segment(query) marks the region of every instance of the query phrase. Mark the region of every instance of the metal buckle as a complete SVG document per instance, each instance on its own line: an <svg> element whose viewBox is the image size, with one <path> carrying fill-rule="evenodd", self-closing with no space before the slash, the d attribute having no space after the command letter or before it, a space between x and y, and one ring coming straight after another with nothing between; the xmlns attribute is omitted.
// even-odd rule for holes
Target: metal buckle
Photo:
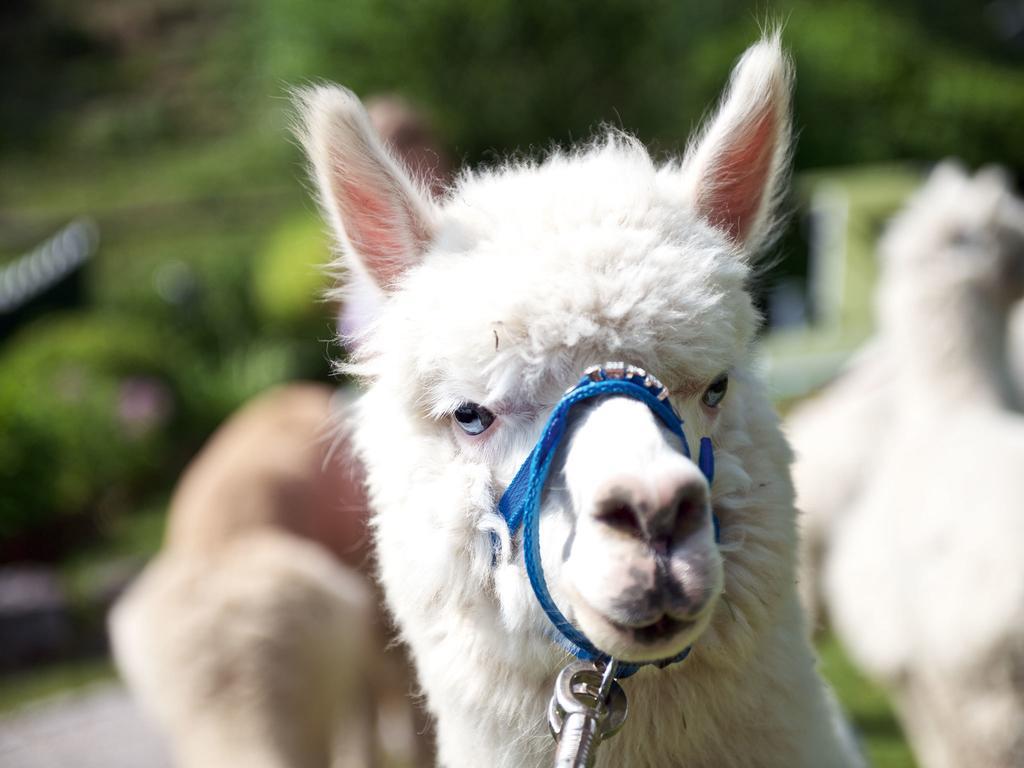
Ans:
<svg viewBox="0 0 1024 768"><path fill-rule="evenodd" d="M592 768L596 759L596 751L600 744L617 733L624 723L628 713L627 699L624 690L614 677L618 664L613 660L601 665L588 661L577 660L567 665L558 675L548 709L549 728L557 744L554 768Z"/></svg>

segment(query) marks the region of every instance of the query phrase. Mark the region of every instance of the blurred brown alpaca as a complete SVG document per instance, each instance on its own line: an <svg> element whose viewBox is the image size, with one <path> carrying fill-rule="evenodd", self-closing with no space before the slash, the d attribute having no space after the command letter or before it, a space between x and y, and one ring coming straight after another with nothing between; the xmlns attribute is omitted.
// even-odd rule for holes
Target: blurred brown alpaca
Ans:
<svg viewBox="0 0 1024 768"><path fill-rule="evenodd" d="M300 768L377 765L384 750L391 761L423 765L430 750L416 734L424 730L407 696L413 685L404 654L398 646L385 650L389 632L373 582L365 575L367 560L366 508L360 470L352 458L344 432L333 433L338 420L337 395L324 384L290 384L255 399L223 425L185 472L172 500L164 549L111 614L111 627L118 667L149 713L169 735L178 765L194 768L235 765ZM386 732L386 751L377 741Z"/></svg>

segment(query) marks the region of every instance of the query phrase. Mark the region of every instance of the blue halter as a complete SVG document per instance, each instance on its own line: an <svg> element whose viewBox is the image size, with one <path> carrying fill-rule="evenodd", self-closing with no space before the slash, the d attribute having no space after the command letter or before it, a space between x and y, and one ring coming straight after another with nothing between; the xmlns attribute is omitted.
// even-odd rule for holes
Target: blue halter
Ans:
<svg viewBox="0 0 1024 768"><path fill-rule="evenodd" d="M692 458L682 420L668 401L668 390L653 376L638 368L620 363L608 363L603 366L593 366L587 369L578 383L566 392L555 407L535 447L520 468L499 501L498 508L512 536L523 526L524 557L528 576L535 595L557 633L555 641L579 659L610 662L610 657L596 648L561 612L550 595L543 573L539 544L539 526L541 498L553 458L564 435L571 407L585 400L604 395L628 396L641 401L679 438L684 456ZM710 437L700 439L698 465L710 485L714 476L714 456ZM627 677L645 664L619 663L616 677ZM688 647L675 657L647 663L662 667L684 660L690 651ZM719 541L719 520L713 515L715 542Z"/></svg>

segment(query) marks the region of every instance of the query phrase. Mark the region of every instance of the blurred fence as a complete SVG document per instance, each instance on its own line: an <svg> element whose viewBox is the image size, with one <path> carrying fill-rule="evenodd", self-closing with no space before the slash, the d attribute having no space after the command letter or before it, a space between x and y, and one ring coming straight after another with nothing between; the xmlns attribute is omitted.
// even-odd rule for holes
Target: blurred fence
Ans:
<svg viewBox="0 0 1024 768"><path fill-rule="evenodd" d="M772 328L761 344L761 363L775 398L783 402L801 397L827 382L870 335L874 326L874 288L878 273L876 246L885 225L923 178L914 166L885 165L808 172L795 179L798 200L797 225L807 229L807 273L799 299L807 304L803 323L796 326Z"/></svg>

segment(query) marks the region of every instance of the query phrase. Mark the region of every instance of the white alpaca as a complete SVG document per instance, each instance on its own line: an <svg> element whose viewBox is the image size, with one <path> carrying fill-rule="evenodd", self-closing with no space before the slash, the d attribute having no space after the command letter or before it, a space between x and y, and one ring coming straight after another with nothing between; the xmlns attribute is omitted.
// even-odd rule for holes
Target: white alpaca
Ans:
<svg viewBox="0 0 1024 768"><path fill-rule="evenodd" d="M800 542L799 588L812 632L822 620L821 570L838 520L856 501L870 473L879 436L887 433L889 411L891 364L883 343L876 340L862 349L837 379L823 392L798 406L786 419L784 427L796 457L793 467L793 480L796 488Z"/></svg>
<svg viewBox="0 0 1024 768"><path fill-rule="evenodd" d="M644 404L617 395L578 405L544 497L540 535L543 569L558 607L598 648L626 661L660 660L693 645L689 659L662 670L646 667L624 682L631 706L625 729L602 747L598 766L847 766L856 762L841 743L805 631L794 581L795 533L789 450L762 387L749 373L749 349L759 321L746 289L752 258L772 230L774 204L784 184L789 137L789 66L774 38L753 46L739 63L721 107L683 162L657 167L637 140L616 133L575 152L462 176L443 202L433 203L388 156L351 93L327 86L303 93L303 135L323 201L349 266L378 290L378 312L361 334L353 370L367 386L357 409L356 443L367 470L381 580L437 722L443 766L548 766L554 751L544 715L555 676L566 660L529 586L519 542L496 512L496 502L537 439L549 412L586 366L615 358L647 367L667 385L693 439L710 435L718 464L713 487ZM714 544L711 509L721 522L721 545Z"/></svg>
<svg viewBox="0 0 1024 768"><path fill-rule="evenodd" d="M837 632L858 663L889 687L922 764L931 768L1020 766L1024 760L1024 428L1024 417L1008 409L1011 397L1004 354L1009 310L1024 291L1024 208L997 175L981 172L973 180L949 165L940 167L882 241L883 275L880 287L880 334L887 348L889 384L879 405L884 423L871 447L870 473L856 502L833 521L824 562L824 595ZM839 430L834 443L846 439Z"/></svg>
<svg viewBox="0 0 1024 768"><path fill-rule="evenodd" d="M1024 412L1024 301L1019 301L1013 311L1009 323L1008 366L1010 378L1013 383L1015 396L1014 405L1017 410Z"/></svg>
<svg viewBox="0 0 1024 768"><path fill-rule="evenodd" d="M848 364L835 381L818 394L799 404L785 420L784 428L796 455L793 472L801 534L800 579L801 593L813 627L822 608L821 571L839 519L851 509L872 478L872 466L878 455L876 448L900 422L891 417L899 395L894 386L895 372L901 365L901 353L882 330ZM1007 407L1024 411L1024 302L1016 303L1002 354L999 344L1003 334L987 339L992 368ZM1007 188L997 169L984 171L975 185L967 184L967 176L949 161L939 168L929 182L930 194L946 199L965 194L972 200L990 200L992 185ZM951 238L957 233L944 222L950 212L941 206L933 209L918 208L918 215L901 226L919 226L922 237L933 237L940 232ZM952 305L946 312L935 314L927 319L935 339L955 332L964 319ZM906 278L922 282L932 281L932 265L922 263L920 272ZM941 286L950 286L949 276L944 270L936 273Z"/></svg>

